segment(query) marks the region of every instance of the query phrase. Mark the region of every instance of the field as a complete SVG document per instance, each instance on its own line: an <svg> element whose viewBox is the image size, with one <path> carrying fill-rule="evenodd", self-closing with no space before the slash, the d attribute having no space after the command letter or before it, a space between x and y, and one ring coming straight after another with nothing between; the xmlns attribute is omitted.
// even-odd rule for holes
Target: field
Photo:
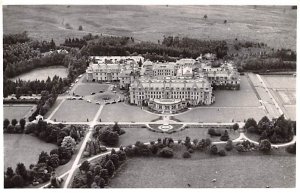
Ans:
<svg viewBox="0 0 300 193"><path fill-rule="evenodd" d="M207 156L197 159L193 159L196 153L194 153L191 159L184 160L181 158L166 159L162 158L134 158L127 161L110 183L110 187L115 188L188 188L188 183L193 188L264 188L268 186L272 188L295 188L295 169L296 161L295 156L269 155L232 155L224 157L214 156ZM216 179L216 183L212 183L212 179Z"/></svg>
<svg viewBox="0 0 300 193"><path fill-rule="evenodd" d="M108 89L109 85L107 84L96 84L90 83L86 83L84 84L79 84L74 91L74 94L79 94L77 95L83 96L90 95L92 92L99 93L99 91L106 91Z"/></svg>
<svg viewBox="0 0 300 193"><path fill-rule="evenodd" d="M47 143L44 142L35 137L29 135L21 134L5 134L3 135L4 143L4 166L5 170L9 166L15 169L17 163L22 162L28 168L30 164L35 164L37 163L39 154L43 151L45 151L49 153L51 149L57 148L57 146L53 144Z"/></svg>
<svg viewBox="0 0 300 193"><path fill-rule="evenodd" d="M159 138L171 137L175 140L179 139L184 140L188 135L193 141L193 139L197 139L210 138L208 134L207 135L208 128L190 128L174 133L170 134L162 133L158 133L150 131L146 128L121 128L124 129L126 133L120 136L118 146L122 145L123 146L134 144L135 144L136 141L146 142L155 141ZM239 134L240 133L236 132L228 130L229 135L231 140L238 138ZM210 139L213 141L219 141L219 137L214 137Z"/></svg>
<svg viewBox="0 0 300 193"><path fill-rule="evenodd" d="M13 81L20 79L27 81L30 80L47 80L48 76L52 79L55 75L56 75L62 78L66 78L68 74L67 68L66 68L62 66L50 66L52 67L38 68L37 68L29 72L22 74L11 79Z"/></svg>
<svg viewBox="0 0 300 193"><path fill-rule="evenodd" d="M51 120L62 121L81 122L89 121L92 121L98 110L100 106L95 104L89 103L85 101L81 100L67 100L63 102L63 103L60 107L52 117Z"/></svg>
<svg viewBox="0 0 300 193"><path fill-rule="evenodd" d="M185 122L232 122L232 120L237 121L242 121L251 117L257 119L259 119L265 115L265 111L262 108L257 97L248 80L245 76L241 76L241 81L240 90L235 91L227 90L215 90L216 102L209 106L202 107L198 107L184 113L175 116L175 118Z"/></svg>
<svg viewBox="0 0 300 193"><path fill-rule="evenodd" d="M140 107L132 106L122 103L118 103L116 104L105 105L99 118L97 119L101 118L101 121L104 122L118 121L119 122L139 122L150 121L154 119L158 118L158 116L144 111L139 108Z"/></svg>
<svg viewBox="0 0 300 193"><path fill-rule="evenodd" d="M3 106L4 118L6 118L10 120L11 121L13 119L17 119L18 121L22 118L26 117L26 115L31 112L30 110L36 105L25 104L27 105L23 104L25 105L17 105L9 106L7 105Z"/></svg>
<svg viewBox="0 0 300 193"><path fill-rule="evenodd" d="M101 6L47 6L43 5L39 6L3 6L3 23L4 33L15 33L27 31L31 37L41 40L51 40L52 37L58 45L63 42L65 38L74 37L80 37L88 33L108 35L131 36L138 40L144 40L156 42L164 36L173 35L185 36L202 39L211 39L234 40L234 38L263 42L272 47L279 48L290 48L296 51L296 16L297 10L292 10L290 6L186 6L177 6L173 5L163 6L109 6L105 5ZM82 32L77 29L81 24L83 28ZM208 17L205 21L203 17L206 13ZM65 28L68 23L70 29ZM228 21L224 25L224 20Z"/></svg>
<svg viewBox="0 0 300 193"><path fill-rule="evenodd" d="M296 77L289 75L291 76L285 75L265 75L261 77L264 80L266 84L269 88L271 93L279 104L284 113L285 112L292 120L296 120Z"/></svg>

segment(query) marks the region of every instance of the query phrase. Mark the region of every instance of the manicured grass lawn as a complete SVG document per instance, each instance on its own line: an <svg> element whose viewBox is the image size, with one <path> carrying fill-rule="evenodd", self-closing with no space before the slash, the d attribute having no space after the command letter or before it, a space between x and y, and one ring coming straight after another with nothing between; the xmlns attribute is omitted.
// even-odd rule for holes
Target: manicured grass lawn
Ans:
<svg viewBox="0 0 300 193"><path fill-rule="evenodd" d="M10 106L8 105L3 106L4 116L4 118L6 118L10 120L11 121L13 119L17 119L19 121L20 119L25 117L30 111L33 107L34 105L27 104L23 106L19 105Z"/></svg>
<svg viewBox="0 0 300 193"><path fill-rule="evenodd" d="M213 156L200 156L194 160L195 155L199 152L192 154L192 159L173 158L169 159L159 158L158 157L136 158L129 159L121 168L111 181L109 187L116 188L188 188L188 183L193 188L264 188L267 186L274 188L295 188L295 174L296 156L282 155L229 155L225 157ZM212 182L212 179L216 179L216 182Z"/></svg>
<svg viewBox="0 0 300 193"><path fill-rule="evenodd" d="M17 163L22 162L28 168L30 164L35 164L37 163L39 154L43 151L45 151L49 153L52 149L57 148L57 146L53 144L44 142L33 136L24 134L5 134L3 135L4 143L4 168L11 167L15 169Z"/></svg>
<svg viewBox="0 0 300 193"><path fill-rule="evenodd" d="M20 75L11 79L14 81L20 79L27 81L30 80L37 80L35 79L42 80L47 80L48 76L52 79L55 75L60 77L62 78L66 78L68 74L68 69L63 66L49 66L51 67L39 68L35 69L31 71Z"/></svg>
<svg viewBox="0 0 300 193"><path fill-rule="evenodd" d="M179 139L184 140L188 135L192 140L195 139L200 139L209 138L213 141L219 141L219 137L214 137L212 138L207 134L208 128L188 128L184 130L169 134L165 133L159 133L151 131L146 128L124 128L120 127L125 130L126 133L120 136L119 138L119 142L118 146L123 145L121 146L125 146L135 144L136 141L146 142L155 141L159 138L164 139L162 138L169 137L170 137L177 141ZM239 134L240 133L236 132L228 130L230 138L231 140L238 138Z"/></svg>
<svg viewBox="0 0 300 193"><path fill-rule="evenodd" d="M219 107L235 107L254 106L259 106L260 104L257 97L256 96L254 91L251 87L249 82L246 76L240 76L241 79L240 84L240 90L216 90L215 93L216 102L212 105L210 106Z"/></svg>
<svg viewBox="0 0 300 193"><path fill-rule="evenodd" d="M208 108L199 108L193 109L185 113L180 114L174 117L184 122L232 122L232 118L235 121L242 121L246 120L251 117L257 120L260 120L264 115L265 117L265 111L262 109L257 107L241 108L235 107L237 108L218 108L212 108L206 107Z"/></svg>
<svg viewBox="0 0 300 193"><path fill-rule="evenodd" d="M107 84L102 84L90 83L92 84L88 83L86 83L84 84L78 85L74 91L74 93L79 95L82 96L91 95L92 92L97 93L99 93L99 91L106 91L108 89L109 85Z"/></svg>
<svg viewBox="0 0 300 193"><path fill-rule="evenodd" d="M88 120L88 121L92 121L98 110L100 106L92 103L89 103L83 100L67 100L63 102L63 103L53 116L51 119L52 120L56 119L56 121L69 121L84 122Z"/></svg>
<svg viewBox="0 0 300 193"><path fill-rule="evenodd" d="M97 119L101 118L102 122L118 121L121 122L137 122L150 121L159 117L159 116L146 112L142 110L138 107L136 106L132 106L122 103L115 103L117 104L113 104L105 105L99 118Z"/></svg>

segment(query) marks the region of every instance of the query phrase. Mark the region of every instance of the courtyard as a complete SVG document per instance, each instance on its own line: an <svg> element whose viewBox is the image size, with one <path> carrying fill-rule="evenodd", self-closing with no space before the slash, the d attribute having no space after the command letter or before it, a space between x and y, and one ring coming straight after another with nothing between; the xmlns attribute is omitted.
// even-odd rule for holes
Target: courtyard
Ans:
<svg viewBox="0 0 300 193"><path fill-rule="evenodd" d="M75 89L74 91L73 89L74 94L78 95L83 96L91 95L91 93L97 93L107 91L110 85L108 84L91 83L79 83Z"/></svg>

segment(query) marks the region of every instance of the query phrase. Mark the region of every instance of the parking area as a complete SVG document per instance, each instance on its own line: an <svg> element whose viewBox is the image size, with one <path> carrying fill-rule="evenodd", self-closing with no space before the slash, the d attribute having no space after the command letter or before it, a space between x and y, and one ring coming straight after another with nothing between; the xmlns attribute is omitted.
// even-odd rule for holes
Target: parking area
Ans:
<svg viewBox="0 0 300 193"><path fill-rule="evenodd" d="M77 86L73 92L73 93L69 93L72 95L74 93L75 95L84 96L91 95L93 93L101 93L107 91L107 89L108 89L110 85L108 84L99 84L87 83L85 84L81 84Z"/></svg>

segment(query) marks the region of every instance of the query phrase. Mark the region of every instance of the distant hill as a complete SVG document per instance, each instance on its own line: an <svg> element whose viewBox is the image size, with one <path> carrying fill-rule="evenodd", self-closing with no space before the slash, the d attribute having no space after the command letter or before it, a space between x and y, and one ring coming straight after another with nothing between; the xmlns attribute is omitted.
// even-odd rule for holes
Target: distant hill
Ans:
<svg viewBox="0 0 300 193"><path fill-rule="evenodd" d="M49 40L52 38L58 43L62 43L66 37L80 37L88 33L100 34L133 36L137 40L146 40L155 42L162 39L164 35L174 35L185 36L196 38L230 40L237 38L239 39L263 42L274 48L289 48L296 51L296 13L298 11L290 6L189 6L177 6L173 5L165 6L107 6L103 5L95 6L68 6L64 5L58 6L10 6L3 6L3 21L4 33L18 33L27 30L30 37ZM83 27L82 31L78 30L80 25ZM204 19L204 15L207 15L207 19Z"/></svg>

